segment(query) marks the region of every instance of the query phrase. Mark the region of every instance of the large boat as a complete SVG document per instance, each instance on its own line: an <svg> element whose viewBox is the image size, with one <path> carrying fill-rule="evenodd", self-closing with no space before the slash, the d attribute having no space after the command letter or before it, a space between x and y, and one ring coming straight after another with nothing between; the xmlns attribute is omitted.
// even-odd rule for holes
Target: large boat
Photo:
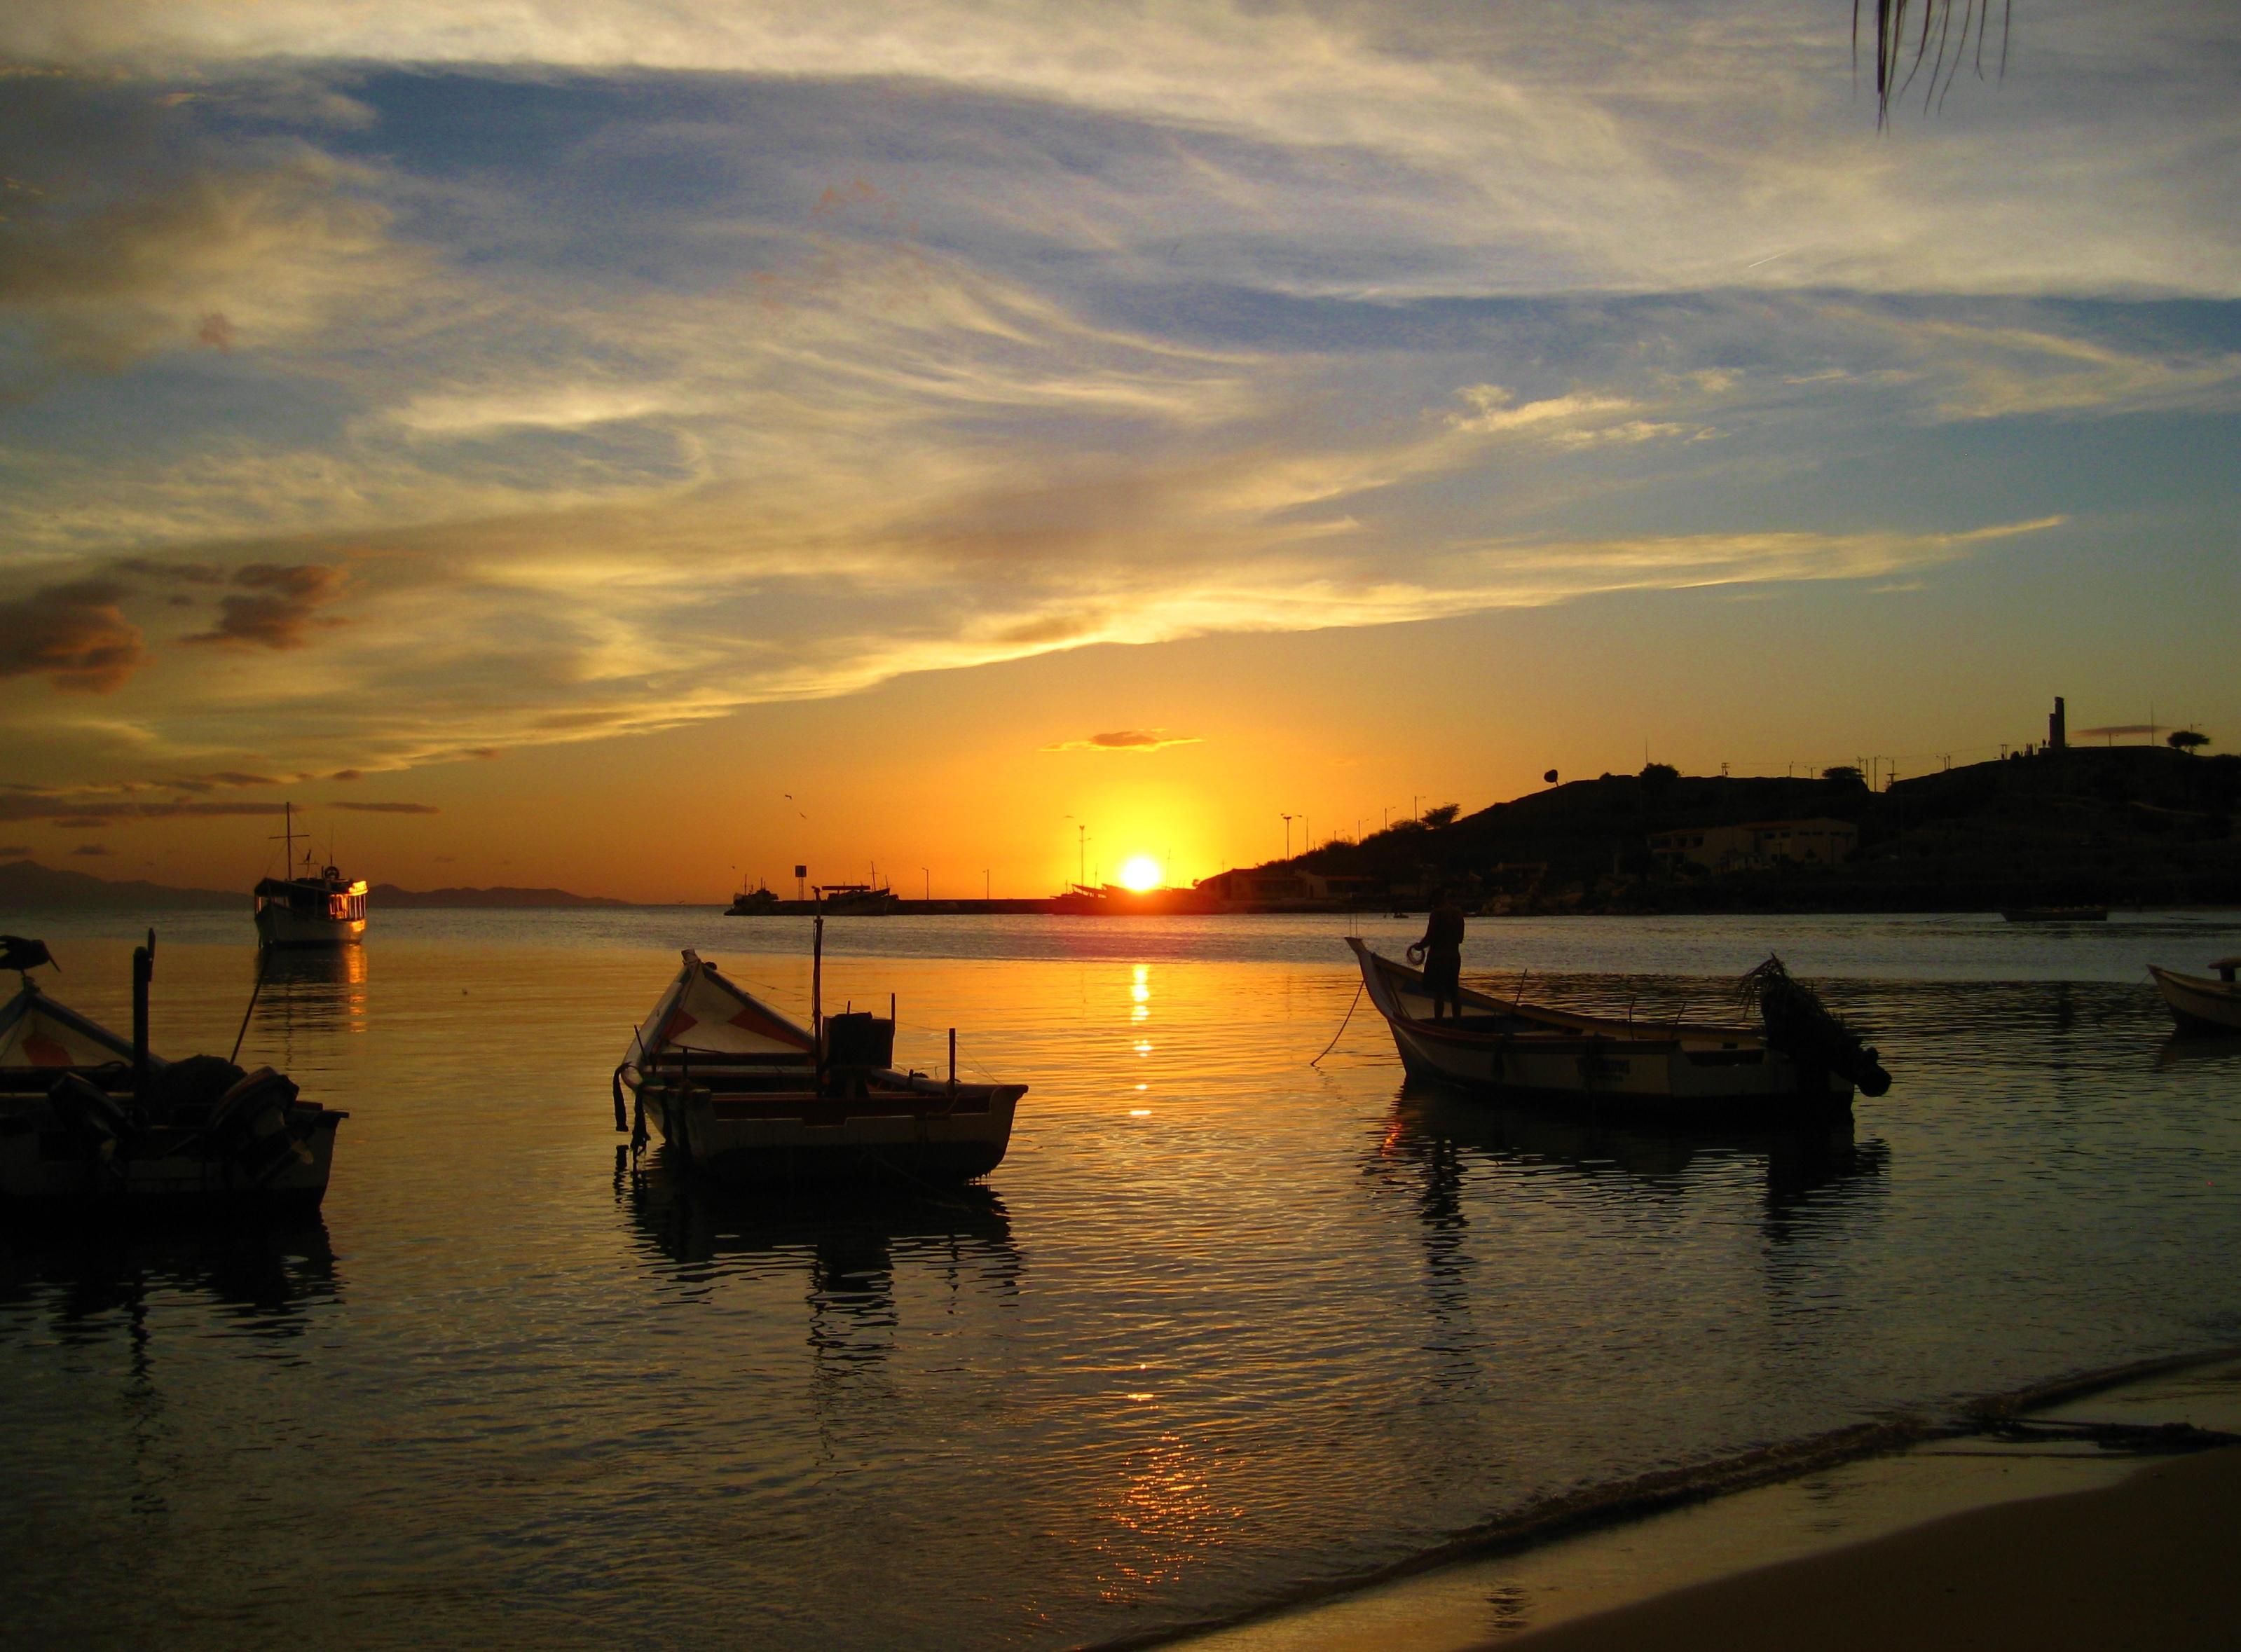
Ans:
<svg viewBox="0 0 2241 1652"><path fill-rule="evenodd" d="M364 880L345 880L333 864L312 870L309 839L299 876L293 849L292 805L284 805L286 877L263 879L253 889L255 922L261 946L274 947L342 946L361 941L366 929L368 886Z"/></svg>
<svg viewBox="0 0 2241 1652"><path fill-rule="evenodd" d="M292 1080L266 1067L245 1073L230 1060L208 1055L167 1062L148 1049L148 993L155 953L153 933L134 953L134 1036L128 1040L46 994L30 977L30 969L51 960L40 943L0 936L0 967L21 971L20 990L0 1010L0 1210L16 1216L76 1212L102 1218L238 1209L316 1210L328 1186L337 1127L347 1114L303 1101Z"/></svg>
<svg viewBox="0 0 2241 1652"><path fill-rule="evenodd" d="M2151 965L2148 968L2181 1031L2220 1033L2241 1033L2241 980L2237 980L2237 973L2241 973L2241 955L2216 960L2209 966L2216 978L2187 975Z"/></svg>
<svg viewBox="0 0 2241 1652"><path fill-rule="evenodd" d="M806 1027L759 1000L688 948L678 974L635 1034L612 1081L616 1127L641 1147L651 1128L686 1163L725 1180L761 1182L887 1175L909 1182L953 1182L981 1176L1002 1160L1024 1084L960 1083L956 1075L953 1032L947 1078L893 1067L893 1022L863 1012L825 1016L813 987L812 1025ZM822 918L816 924L820 980ZM634 1108L625 1105L625 1087L636 1096Z"/></svg>
<svg viewBox="0 0 2241 1652"><path fill-rule="evenodd" d="M1652 1022L1580 1013L1462 990L1460 1015L1433 1019L1434 1002L1421 972L1375 953L1360 938L1349 937L1369 1000L1387 1021L1408 1073L1502 1097L1550 1104L1582 1113L1611 1110L1677 1122L1818 1120L1849 1114L1855 1087L1870 1096L1883 1094L1890 1083L1876 1056L1772 959L1745 980L1760 1006L1763 1026Z"/></svg>

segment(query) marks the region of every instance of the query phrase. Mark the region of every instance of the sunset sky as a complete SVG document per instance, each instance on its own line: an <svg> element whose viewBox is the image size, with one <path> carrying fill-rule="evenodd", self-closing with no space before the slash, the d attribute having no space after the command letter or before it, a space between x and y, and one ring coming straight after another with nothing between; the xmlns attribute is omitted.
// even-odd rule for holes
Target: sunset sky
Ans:
<svg viewBox="0 0 2241 1652"><path fill-rule="evenodd" d="M1298 844L1448 800L1471 807L1653 757L1698 772L1890 759L1902 776L2039 737L2057 692L2077 727L2185 721L2241 748L2241 11L2230 2L2017 0L2005 80L1965 72L1927 114L1918 84L1884 135L1851 74L1844 0L1525 3L1122 4L338 0L12 0L0 27L0 849L103 874L245 888L290 799L355 874L404 884L549 884L646 900L722 900L739 880L891 876L900 892L1034 893L1147 853L1184 880Z"/></svg>

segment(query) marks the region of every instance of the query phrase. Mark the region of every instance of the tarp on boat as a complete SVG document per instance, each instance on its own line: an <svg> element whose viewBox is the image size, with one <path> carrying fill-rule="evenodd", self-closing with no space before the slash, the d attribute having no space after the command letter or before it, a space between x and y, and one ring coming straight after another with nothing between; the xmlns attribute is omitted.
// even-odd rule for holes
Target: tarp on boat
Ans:
<svg viewBox="0 0 2241 1652"><path fill-rule="evenodd" d="M131 1043L50 998L29 983L0 1010L0 1069L91 1067L133 1059ZM151 1055L151 1066L163 1065Z"/></svg>
<svg viewBox="0 0 2241 1652"><path fill-rule="evenodd" d="M810 1030L759 1000L722 975L717 966L689 949L683 952L684 966L636 1035L628 1060L646 1061L669 1051L756 1058L792 1057L813 1060L815 1041Z"/></svg>

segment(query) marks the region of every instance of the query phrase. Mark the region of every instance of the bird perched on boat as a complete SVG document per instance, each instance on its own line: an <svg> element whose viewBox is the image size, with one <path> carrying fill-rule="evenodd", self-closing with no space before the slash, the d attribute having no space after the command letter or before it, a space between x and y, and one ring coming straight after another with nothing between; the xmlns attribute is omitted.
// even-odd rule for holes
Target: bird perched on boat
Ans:
<svg viewBox="0 0 2241 1652"><path fill-rule="evenodd" d="M10 935L0 935L0 969L12 969L27 973L32 969L43 965L60 969L46 945L41 940Z"/></svg>

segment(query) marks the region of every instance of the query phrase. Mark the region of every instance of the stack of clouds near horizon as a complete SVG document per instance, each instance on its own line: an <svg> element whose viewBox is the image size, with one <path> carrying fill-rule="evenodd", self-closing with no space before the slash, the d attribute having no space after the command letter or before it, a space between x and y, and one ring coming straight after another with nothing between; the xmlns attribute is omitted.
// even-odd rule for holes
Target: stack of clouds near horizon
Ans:
<svg viewBox="0 0 2241 1652"><path fill-rule="evenodd" d="M1964 77L1942 110L1880 137L1850 77L1843 10L1823 0L1560 8L927 5L527 3L465 21L443 7L183 3L18 5L0 20L0 718L13 819L189 796L176 777L377 771L673 726L739 707L1086 645L1403 622L1636 591L1836 580L1891 587L2000 544L2074 532L2078 508L2050 480L2083 445L2155 442L2232 416L2241 378L2237 29L2227 7L2034 4L2021 16L2004 85Z"/></svg>

